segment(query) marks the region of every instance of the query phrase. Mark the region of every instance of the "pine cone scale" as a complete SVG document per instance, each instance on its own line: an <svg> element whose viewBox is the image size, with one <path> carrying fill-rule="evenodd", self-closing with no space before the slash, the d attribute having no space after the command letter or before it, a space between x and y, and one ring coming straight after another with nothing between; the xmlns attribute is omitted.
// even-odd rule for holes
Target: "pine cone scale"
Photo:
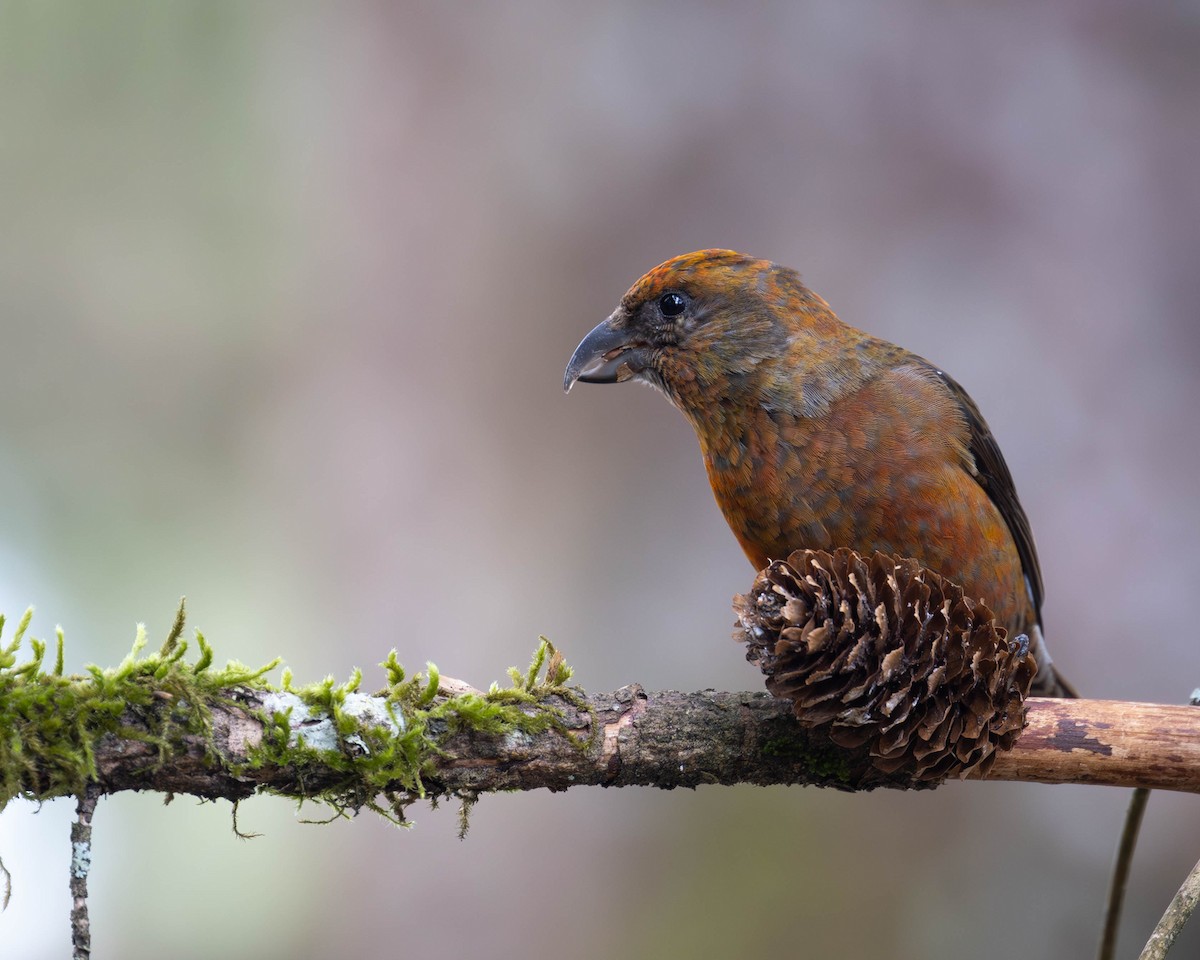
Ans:
<svg viewBox="0 0 1200 960"><path fill-rule="evenodd" d="M762 570L750 593L734 599L740 625L734 636L747 645L747 660L758 663L772 695L792 700L797 719L806 727L824 731L832 742L848 749L866 749L870 765L885 774L903 772L924 783L990 766L996 750L1012 746L1024 723L1024 701L1036 670L1026 637L1009 640L986 604L966 598L960 588L911 560L877 553L866 559L848 550L799 552Z"/></svg>

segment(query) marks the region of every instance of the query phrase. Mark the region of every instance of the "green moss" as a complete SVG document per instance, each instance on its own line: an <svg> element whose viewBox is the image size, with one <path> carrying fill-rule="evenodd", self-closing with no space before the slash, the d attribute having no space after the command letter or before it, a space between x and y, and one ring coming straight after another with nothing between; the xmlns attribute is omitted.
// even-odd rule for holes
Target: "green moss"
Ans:
<svg viewBox="0 0 1200 960"><path fill-rule="evenodd" d="M764 741L761 753L767 756L778 757L784 759L800 759L804 752L800 743L793 737L777 737Z"/></svg>
<svg viewBox="0 0 1200 960"><path fill-rule="evenodd" d="M287 670L276 688L263 679L280 661L252 669L233 660L215 669L213 650L199 631L195 631L196 662L184 659L190 644L183 637L185 610L182 601L169 635L158 651L146 655L147 632L139 625L130 654L115 668L88 667L84 675L63 675L63 634L58 630L54 667L45 669L46 642L28 637L29 658L18 664L33 611L26 611L11 641L0 648L0 810L13 798L40 800L78 793L97 777L94 746L106 734L137 739L155 746L158 765L166 762L184 734L200 736L213 746L211 704L233 702L251 687L268 706L258 714L264 725L264 739L239 769L269 767L290 772L291 785L273 791L298 799L326 803L338 817L365 807L403 824L405 804L426 795L424 778L444 736L466 731L497 736L519 731L534 733L562 724L558 712L539 703L550 693L577 702L565 686L572 673L552 645L543 638L527 671L510 671L512 686L446 697L439 694L439 673L433 664L409 679L392 650L383 663L388 685L374 698L360 693L361 670L341 684L331 678L298 687ZM214 767L229 763L213 748L206 758ZM304 724L290 722L302 711Z"/></svg>
<svg viewBox="0 0 1200 960"><path fill-rule="evenodd" d="M544 698L553 694L576 703L575 695L565 687L572 674L552 644L543 637L527 671L510 670L511 687L492 686L487 692L468 692L448 697L439 696L440 673L431 662L424 673L408 678L393 649L383 663L388 685L372 698L358 693L362 673L357 670L345 684L337 684L331 676L318 683L297 687L285 670L278 701L273 698L262 717L268 731L261 745L252 752L251 766L267 765L294 771L299 782L310 781L304 797L330 806L338 816L366 808L404 826L406 804L426 796L424 778L434 758L440 754L439 740L465 731L498 737L518 731L534 734L556 726L566 732L558 712L541 704ZM297 709L305 712L305 725L292 724ZM473 798L464 798L463 822Z"/></svg>
<svg viewBox="0 0 1200 960"><path fill-rule="evenodd" d="M783 760L800 763L818 779L834 781L841 784L848 784L852 776L851 765L847 754L833 745L824 745L818 741L812 742L802 740L793 735L770 738L763 743L762 752L765 756L777 757Z"/></svg>
<svg viewBox="0 0 1200 960"><path fill-rule="evenodd" d="M188 641L180 639L185 608L182 601L170 636L157 653L142 655L147 642L145 628L139 624L131 651L116 668L88 667L85 675L64 676L62 629L56 631L56 655L53 669L43 670L46 643L30 636L28 660L17 663L32 616L32 608L23 615L10 642L0 646L0 802L0 810L16 797L37 800L78 793L96 777L94 746L107 733L154 743L161 759L167 755L172 738L183 732L211 735L211 717L205 702L238 686L264 687L263 675L279 661L254 669L231 660L223 669L211 670L212 652L199 630L195 636L200 655L195 665L184 662ZM129 724L131 712L146 720L146 729L135 729ZM0 614L0 639L6 620Z"/></svg>
<svg viewBox="0 0 1200 960"><path fill-rule="evenodd" d="M847 754L830 743L826 746L810 743L803 759L808 770L816 777L842 784L849 784L852 777L851 767Z"/></svg>

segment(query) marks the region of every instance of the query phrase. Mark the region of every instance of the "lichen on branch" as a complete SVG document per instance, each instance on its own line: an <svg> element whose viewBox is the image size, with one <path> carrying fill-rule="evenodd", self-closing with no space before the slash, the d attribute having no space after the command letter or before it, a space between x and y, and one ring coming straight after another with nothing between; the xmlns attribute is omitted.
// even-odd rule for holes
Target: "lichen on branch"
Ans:
<svg viewBox="0 0 1200 960"><path fill-rule="evenodd" d="M116 668L89 667L83 675L65 676L60 633L53 664L47 662L48 643L28 636L29 614L22 618L14 639L0 646L0 809L14 798L41 800L94 789L99 795L133 789L238 801L259 791L330 806L334 817L367 808L403 824L408 803L452 797L469 802L485 792L589 785L691 787L703 784L813 784L850 790L925 787L909 770L882 771L862 749L840 748L825 735L796 721L790 703L759 693L645 691L637 685L590 695L568 684L572 674L550 642L542 640L528 670L511 672L508 684L481 691L441 675L433 665L409 677L391 653L383 660L384 687L370 696L360 690L363 675L356 669L348 681L297 685L287 671L275 686L266 678L277 662L252 668L232 660L219 668L203 634L184 640L182 608L166 643L147 654L145 629L139 628L130 654ZM1010 751L999 752L987 779L1104 783L1200 792L1200 714L1194 708L1033 698L1027 702L1027 726Z"/></svg>
<svg viewBox="0 0 1200 960"><path fill-rule="evenodd" d="M393 650L382 662L387 685L374 696L361 693L362 672L356 668L344 684L331 678L298 686L287 669L276 687L265 678L281 661L253 668L232 660L219 668L203 633L195 631L196 659L188 661L189 641L183 638L185 607L181 601L171 632L157 652L146 653L147 631L139 624L130 654L115 668L90 667L81 675L63 674L63 631L57 630L54 666L46 666L47 643L28 635L32 609L21 618L12 640L0 648L0 810L16 797L37 801L81 793L91 784L105 792L136 787L239 799L258 788L330 806L336 815L368 808L402 824L405 804L426 796L425 778L440 750L439 739L467 734L497 737L517 733L534 735L562 725L559 708L544 701L553 696L567 704L577 699L566 687L572 673L549 641L543 638L528 669L510 671L511 685L480 692L460 683L449 696L434 664L409 678ZM28 659L17 662L28 639Z"/></svg>
<svg viewBox="0 0 1200 960"><path fill-rule="evenodd" d="M338 685L333 678L298 687L285 669L280 690L267 691L254 715L263 725L262 739L247 750L248 762L238 770L285 770L296 783L278 791L301 800L315 800L331 806L337 815L366 808L404 826L404 809L410 802L427 797L426 778L441 751L441 740L463 734L502 738L516 733L535 735L555 728L565 732L559 708L544 701L553 696L572 703L577 698L565 687L572 673L550 641L542 637L527 671L510 670L511 686L492 685L486 693L455 681L444 682L436 666L428 662L426 672L408 677L393 649L382 663L388 684L374 696L361 693L362 671L355 669L349 681Z"/></svg>

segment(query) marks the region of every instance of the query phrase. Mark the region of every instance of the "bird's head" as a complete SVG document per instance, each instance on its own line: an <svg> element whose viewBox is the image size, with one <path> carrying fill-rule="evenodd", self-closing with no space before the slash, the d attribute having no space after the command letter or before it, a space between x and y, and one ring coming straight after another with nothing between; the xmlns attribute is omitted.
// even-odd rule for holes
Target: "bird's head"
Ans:
<svg viewBox="0 0 1200 960"><path fill-rule="evenodd" d="M649 271L630 288L614 312L592 330L578 346L566 368L563 388L569 391L576 381L606 383L637 379L661 388L673 401L686 408L692 391L729 393L754 376L758 369L793 351L797 338L818 340L828 323L843 328L822 300L804 286L795 271L729 250L712 249L681 255Z"/></svg>

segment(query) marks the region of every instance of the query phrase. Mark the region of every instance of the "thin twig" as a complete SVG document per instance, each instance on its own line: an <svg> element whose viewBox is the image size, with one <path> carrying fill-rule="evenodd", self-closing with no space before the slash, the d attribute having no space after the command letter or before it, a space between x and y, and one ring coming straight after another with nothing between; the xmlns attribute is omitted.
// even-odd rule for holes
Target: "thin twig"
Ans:
<svg viewBox="0 0 1200 960"><path fill-rule="evenodd" d="M1114 960L1123 904L1128 882L1134 851L1150 792L1144 788L1137 788L1133 792L1126 815L1114 864L1106 907L1104 923L1098 954L1098 960Z"/></svg>
<svg viewBox="0 0 1200 960"><path fill-rule="evenodd" d="M71 828L72 852L70 874L70 891L72 899L72 907L70 916L73 953L73 960L89 960L91 953L90 921L88 916L87 885L92 856L92 819L100 790L90 784L78 798L76 816Z"/></svg>
<svg viewBox="0 0 1200 960"><path fill-rule="evenodd" d="M1134 794L1128 812L1114 873L1099 960L1111 960L1115 950L1120 911L1129 865L1125 860L1127 852L1130 860L1149 793L1148 789L1140 788ZM1200 863L1198 863L1168 908L1140 956L1139 960L1152 960L1165 955L1196 906L1197 897L1200 893ZM1200 706L1200 687L1192 692L1189 703L1193 707Z"/></svg>
<svg viewBox="0 0 1200 960"><path fill-rule="evenodd" d="M1200 901L1200 861L1187 877L1160 920L1139 957L1139 960L1163 960L1174 943L1183 926L1191 916Z"/></svg>

